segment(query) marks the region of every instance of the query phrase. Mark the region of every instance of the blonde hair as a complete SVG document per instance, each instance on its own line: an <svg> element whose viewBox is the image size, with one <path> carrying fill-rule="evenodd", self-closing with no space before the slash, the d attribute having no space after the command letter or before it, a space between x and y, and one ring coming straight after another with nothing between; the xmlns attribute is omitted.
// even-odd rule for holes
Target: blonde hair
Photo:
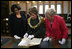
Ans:
<svg viewBox="0 0 72 49"><path fill-rule="evenodd" d="M56 14L56 10L55 10L51 8L47 9L47 10L45 14L46 17L46 14L50 14L48 15L52 16L55 14Z"/></svg>

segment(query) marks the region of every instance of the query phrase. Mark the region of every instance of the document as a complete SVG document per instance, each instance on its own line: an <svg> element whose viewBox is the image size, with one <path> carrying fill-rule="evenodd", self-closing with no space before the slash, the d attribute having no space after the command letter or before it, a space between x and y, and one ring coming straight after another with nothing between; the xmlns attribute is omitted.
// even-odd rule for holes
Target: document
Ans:
<svg viewBox="0 0 72 49"><path fill-rule="evenodd" d="M24 39L24 37L18 45L19 46L30 46L39 45L41 42L42 38L34 38L31 40L27 38L28 39Z"/></svg>

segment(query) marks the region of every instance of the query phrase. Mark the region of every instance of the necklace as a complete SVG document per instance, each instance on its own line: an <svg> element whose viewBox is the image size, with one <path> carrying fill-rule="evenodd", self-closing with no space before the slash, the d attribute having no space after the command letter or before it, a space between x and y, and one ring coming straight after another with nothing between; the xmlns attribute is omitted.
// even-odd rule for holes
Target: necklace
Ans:
<svg viewBox="0 0 72 49"><path fill-rule="evenodd" d="M36 28L41 24L41 19L44 17L38 16L39 22L39 23L33 26L32 26L30 22L31 18L32 17L28 18L28 24L31 28L35 29Z"/></svg>

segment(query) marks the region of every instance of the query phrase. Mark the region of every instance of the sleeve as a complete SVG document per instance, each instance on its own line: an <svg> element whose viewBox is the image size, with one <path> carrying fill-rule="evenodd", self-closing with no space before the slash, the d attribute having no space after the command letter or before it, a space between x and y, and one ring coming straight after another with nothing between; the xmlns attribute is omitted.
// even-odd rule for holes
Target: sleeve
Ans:
<svg viewBox="0 0 72 49"><path fill-rule="evenodd" d="M23 11L21 11L23 16L23 21L22 21L24 28L23 28L25 33L26 33L28 28L27 19L26 13Z"/></svg>
<svg viewBox="0 0 72 49"><path fill-rule="evenodd" d="M68 31L67 27L63 18L62 18L60 22L60 28L63 36L61 37L63 38L67 38L68 36Z"/></svg>
<svg viewBox="0 0 72 49"><path fill-rule="evenodd" d="M27 24L26 25L27 29L26 33L30 34L31 30L30 26L28 24L28 18L26 22Z"/></svg>
<svg viewBox="0 0 72 49"><path fill-rule="evenodd" d="M24 19L26 19L22 21L24 21L24 25L25 31L26 32L28 27L26 15Z"/></svg>
<svg viewBox="0 0 72 49"><path fill-rule="evenodd" d="M11 36L14 36L15 32L14 34L14 27L13 29L14 25L13 27L14 23L13 25L13 20L11 15L9 15L8 19L9 17L8 23L9 27L8 25L9 29L9 31Z"/></svg>
<svg viewBox="0 0 72 49"><path fill-rule="evenodd" d="M46 26L45 24L46 30L46 34L48 38L49 36L48 27L46 18L45 20Z"/></svg>
<svg viewBox="0 0 72 49"><path fill-rule="evenodd" d="M42 36L43 39L46 35L45 32L46 32L45 23L45 22L46 21L43 21L40 26L40 32Z"/></svg>

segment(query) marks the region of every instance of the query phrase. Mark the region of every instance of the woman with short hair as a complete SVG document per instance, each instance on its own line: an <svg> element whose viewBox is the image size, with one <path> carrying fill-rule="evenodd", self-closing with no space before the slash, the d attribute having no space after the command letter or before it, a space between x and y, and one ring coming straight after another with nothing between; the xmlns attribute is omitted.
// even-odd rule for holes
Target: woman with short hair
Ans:
<svg viewBox="0 0 72 49"><path fill-rule="evenodd" d="M11 10L13 13L9 15L9 27L11 36L17 38L15 39L20 39L22 37L24 37L22 36L26 33L27 27L27 21L25 13L26 14L24 11L20 11L21 7L20 8L19 4L14 4L11 6Z"/></svg>
<svg viewBox="0 0 72 49"><path fill-rule="evenodd" d="M27 19L28 25L28 29L27 33L30 35L34 35L35 38L45 38L45 30L46 32L45 28L45 24L44 17L40 16L38 13L37 9L34 7L32 8L30 8L29 11L29 16L31 16ZM44 42L42 40L39 46L29 47L32 48L44 48L48 47L48 46L47 42Z"/></svg>
<svg viewBox="0 0 72 49"><path fill-rule="evenodd" d="M33 34L35 37L40 38L44 38L44 35L45 29L42 28L45 28L44 22L44 18L38 14L38 12L36 8L34 7L32 8L30 8L29 11L29 16L31 16L27 19L28 25L28 29L27 33L29 34Z"/></svg>

